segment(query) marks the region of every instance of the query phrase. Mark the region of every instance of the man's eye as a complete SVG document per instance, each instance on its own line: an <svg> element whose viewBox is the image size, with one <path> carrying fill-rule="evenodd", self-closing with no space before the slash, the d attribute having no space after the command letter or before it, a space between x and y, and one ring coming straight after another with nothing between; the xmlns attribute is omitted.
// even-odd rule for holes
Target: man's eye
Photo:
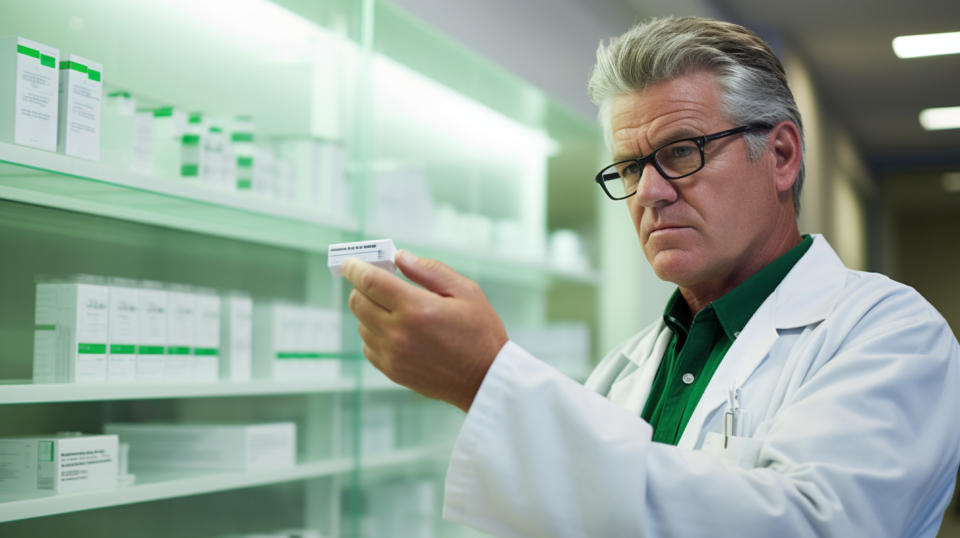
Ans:
<svg viewBox="0 0 960 538"><path fill-rule="evenodd" d="M685 158L691 156L695 152L695 148L691 145L677 145L669 147L669 157L673 159Z"/></svg>

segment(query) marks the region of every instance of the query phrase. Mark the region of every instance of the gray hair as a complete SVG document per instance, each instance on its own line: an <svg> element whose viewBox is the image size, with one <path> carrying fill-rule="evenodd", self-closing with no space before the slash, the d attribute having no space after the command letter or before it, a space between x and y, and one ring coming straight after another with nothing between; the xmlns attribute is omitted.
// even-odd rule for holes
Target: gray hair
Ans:
<svg viewBox="0 0 960 538"><path fill-rule="evenodd" d="M588 85L589 96L599 108L599 117L608 147L612 146L610 107L613 97L639 92L650 85L672 79L699 69L706 69L713 72L721 90L721 101L728 120L737 125L761 123L773 126L785 121L792 121L800 131L801 155L803 151L803 129L799 111L788 85L782 64L770 47L754 33L740 25L696 17L670 17L655 19L636 25L625 33L598 47L597 60ZM752 131L745 134L749 157L754 160L759 157L766 145L767 131ZM797 215L800 209L800 195L806 168L802 163L793 186L793 202Z"/></svg>

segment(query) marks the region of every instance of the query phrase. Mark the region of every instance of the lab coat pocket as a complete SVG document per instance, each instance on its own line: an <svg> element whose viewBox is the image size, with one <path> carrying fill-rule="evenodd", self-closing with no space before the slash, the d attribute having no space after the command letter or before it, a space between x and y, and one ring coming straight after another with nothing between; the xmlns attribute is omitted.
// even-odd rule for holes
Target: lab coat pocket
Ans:
<svg viewBox="0 0 960 538"><path fill-rule="evenodd" d="M761 439L737 436L730 436L726 438L726 447L724 436L717 432L708 432L704 440L701 450L720 456L725 461L742 468L749 469L756 467L762 443Z"/></svg>

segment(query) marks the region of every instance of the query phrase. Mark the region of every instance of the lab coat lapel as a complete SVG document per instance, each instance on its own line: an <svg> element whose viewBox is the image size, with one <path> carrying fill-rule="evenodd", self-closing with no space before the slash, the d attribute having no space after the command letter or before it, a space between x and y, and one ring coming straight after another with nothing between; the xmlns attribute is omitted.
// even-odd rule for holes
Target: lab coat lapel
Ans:
<svg viewBox="0 0 960 538"><path fill-rule="evenodd" d="M763 361L778 336L777 330L803 326L822 321L833 308L843 286L845 275L845 268L833 250L821 235L814 235L814 241L809 250L795 265L777 288L761 305L735 340L719 365L686 426L678 446L692 450L701 438L703 427L713 412L726 403L730 389L742 386Z"/></svg>

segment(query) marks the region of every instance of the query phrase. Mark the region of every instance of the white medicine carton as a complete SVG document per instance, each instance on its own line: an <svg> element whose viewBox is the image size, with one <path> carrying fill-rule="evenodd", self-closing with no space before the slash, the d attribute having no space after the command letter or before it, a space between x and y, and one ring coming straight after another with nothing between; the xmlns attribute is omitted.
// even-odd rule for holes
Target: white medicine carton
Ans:
<svg viewBox="0 0 960 538"><path fill-rule="evenodd" d="M210 289L197 289L195 296L195 322L193 356L192 381L201 382L215 382L219 379L220 369L220 343L221 333L220 329L221 315L221 299L218 291Z"/></svg>
<svg viewBox="0 0 960 538"><path fill-rule="evenodd" d="M59 60L59 50L21 37L0 38L0 140L56 152L58 135L59 81L57 66Z"/></svg>
<svg viewBox="0 0 960 538"><path fill-rule="evenodd" d="M118 278L109 280L109 296L107 382L121 384L132 383L136 381L136 346L138 337L139 307L139 295L136 281Z"/></svg>
<svg viewBox="0 0 960 538"><path fill-rule="evenodd" d="M55 281L37 283L36 290L35 329L34 338L34 383L104 383L107 379L107 357L109 310L109 289L106 285L95 283L97 279L78 279L78 281Z"/></svg>
<svg viewBox="0 0 960 538"><path fill-rule="evenodd" d="M254 376L259 379L295 380L300 379L330 379L340 376L341 340L341 313L335 309L313 307L276 302L261 304L256 304L254 310L254 325L257 329L254 345Z"/></svg>
<svg viewBox="0 0 960 538"><path fill-rule="evenodd" d="M334 276L342 276L342 264L346 259L355 258L370 263L391 273L395 271L395 262L396 248L392 239L377 239L354 242L329 244L328 249L328 268Z"/></svg>
<svg viewBox="0 0 960 538"><path fill-rule="evenodd" d="M103 86L102 81L103 68L101 64L71 53L67 59L60 62L59 111L59 124L58 151L67 155L92 160L100 160L101 116Z"/></svg>
<svg viewBox="0 0 960 538"><path fill-rule="evenodd" d="M166 358L168 293L161 283L153 281L141 281L138 290L137 350L136 363L136 382L141 383L159 383L164 381L164 371Z"/></svg>
<svg viewBox="0 0 960 538"><path fill-rule="evenodd" d="M220 341L220 379L227 381L249 381L252 376L252 340L253 302L249 295L238 293L231 293L222 297L221 308Z"/></svg>
<svg viewBox="0 0 960 538"><path fill-rule="evenodd" d="M167 343L163 377L165 382L178 383L193 381L193 351L196 326L196 296L190 287L179 285L172 285L167 292Z"/></svg>
<svg viewBox="0 0 960 538"><path fill-rule="evenodd" d="M47 436L0 438L0 467L4 472L0 473L0 491L23 493L34 492L71 493L116 488L117 484L118 464L118 439L116 435L54 435Z"/></svg>
<svg viewBox="0 0 960 538"><path fill-rule="evenodd" d="M278 422L257 424L181 424L109 423L105 425L105 432L118 435L121 442L130 444L130 468L135 472L146 470L160 470L251 471L287 468L296 465L296 425L292 422Z"/></svg>

